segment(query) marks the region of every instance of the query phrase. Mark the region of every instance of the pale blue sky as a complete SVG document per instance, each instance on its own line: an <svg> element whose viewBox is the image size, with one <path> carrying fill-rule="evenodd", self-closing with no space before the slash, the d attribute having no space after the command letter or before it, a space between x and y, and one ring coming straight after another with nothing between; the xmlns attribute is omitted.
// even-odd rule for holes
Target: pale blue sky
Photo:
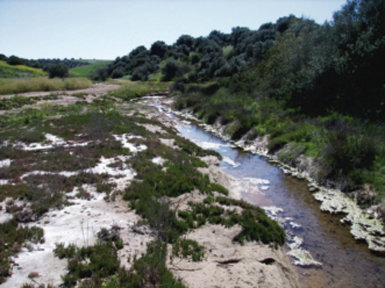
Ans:
<svg viewBox="0 0 385 288"><path fill-rule="evenodd" d="M155 40L162 40L171 45L181 34L188 34L194 36L206 36L214 29L229 33L234 26L244 26L257 30L261 24L268 22L274 22L280 17L292 14L313 19L319 23L332 19L333 12L338 11L346 1L340 0L224 0L75 0L0 0L0 53L10 56L15 55L26 58L85 58L110 59L127 54L134 48L140 45L150 46Z"/></svg>

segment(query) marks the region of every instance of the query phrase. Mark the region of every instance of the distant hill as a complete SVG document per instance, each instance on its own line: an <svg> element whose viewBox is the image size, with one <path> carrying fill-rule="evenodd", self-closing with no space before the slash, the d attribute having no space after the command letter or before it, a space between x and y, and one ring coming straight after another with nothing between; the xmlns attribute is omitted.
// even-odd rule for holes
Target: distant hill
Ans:
<svg viewBox="0 0 385 288"><path fill-rule="evenodd" d="M48 75L47 73L40 68L35 68L23 65L10 65L8 64L4 61L0 61L0 78L26 78L44 76Z"/></svg>
<svg viewBox="0 0 385 288"><path fill-rule="evenodd" d="M81 66L70 69L70 76L77 77L91 77L95 74L97 70L102 68L106 66L112 62L111 60L85 60L88 64L84 66Z"/></svg>

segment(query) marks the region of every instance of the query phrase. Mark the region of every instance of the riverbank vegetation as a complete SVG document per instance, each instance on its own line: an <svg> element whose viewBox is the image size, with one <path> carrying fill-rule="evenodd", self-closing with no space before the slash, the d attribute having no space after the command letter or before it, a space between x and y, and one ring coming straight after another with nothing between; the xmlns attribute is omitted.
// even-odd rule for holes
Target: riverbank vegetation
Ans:
<svg viewBox="0 0 385 288"><path fill-rule="evenodd" d="M158 94L167 93L168 90L171 83L165 82L148 81L146 82L137 81L137 82L129 80L120 80L118 81L114 80L109 81L112 83L122 85L119 89L112 91L110 94L115 97L121 98L125 100L129 100L135 98L147 95L151 95Z"/></svg>
<svg viewBox="0 0 385 288"><path fill-rule="evenodd" d="M382 144L384 140L385 101L383 96L385 91L385 72L382 64L385 60L385 28L383 18L385 4L383 0L349 0L334 16L332 21L320 25L311 20L292 16L280 18L276 23L266 23L255 31L241 27L235 27L230 34L213 31L206 37L196 38L183 34L172 46L158 40L148 49L141 45L126 56L120 57L99 72L99 78L112 77L129 77L133 80L148 80L156 74L163 81L174 81L173 91L177 98L176 108L181 109L188 108L205 122L212 124L217 121L226 126L226 132L235 140L246 135L250 138L269 135L268 150L282 161L295 166L299 155L309 156L316 159L318 171L314 176L323 184L335 186L347 192L358 191L367 183L376 193L371 193L369 199L362 199L362 205L377 203L385 196L385 152Z"/></svg>

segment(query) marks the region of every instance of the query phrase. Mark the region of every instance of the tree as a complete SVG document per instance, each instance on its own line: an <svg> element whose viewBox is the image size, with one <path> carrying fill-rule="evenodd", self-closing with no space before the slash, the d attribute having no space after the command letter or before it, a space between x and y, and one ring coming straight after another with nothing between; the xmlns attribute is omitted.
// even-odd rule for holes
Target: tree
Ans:
<svg viewBox="0 0 385 288"><path fill-rule="evenodd" d="M111 72L111 77L114 79L123 77L125 74L124 68L121 66L120 66L113 70L112 74Z"/></svg>
<svg viewBox="0 0 385 288"><path fill-rule="evenodd" d="M190 48L192 48L194 44L195 40L192 36L188 35L181 35L176 42L176 46L180 46L185 45Z"/></svg>
<svg viewBox="0 0 385 288"><path fill-rule="evenodd" d="M178 75L180 71L180 67L176 60L172 59L162 68L163 80L164 81L169 81L173 79L174 77Z"/></svg>
<svg viewBox="0 0 385 288"><path fill-rule="evenodd" d="M63 64L53 64L48 67L47 70L49 73L49 78L60 77L58 78L63 78L68 76L69 72L69 70L67 66Z"/></svg>
<svg viewBox="0 0 385 288"><path fill-rule="evenodd" d="M151 55L155 55L163 59L165 55L167 52L168 48L166 43L162 41L157 41L153 43L150 49L150 53Z"/></svg>
<svg viewBox="0 0 385 288"><path fill-rule="evenodd" d="M16 56L13 55L9 57L7 61L8 64L11 65L23 65L24 63L24 59L20 58Z"/></svg>

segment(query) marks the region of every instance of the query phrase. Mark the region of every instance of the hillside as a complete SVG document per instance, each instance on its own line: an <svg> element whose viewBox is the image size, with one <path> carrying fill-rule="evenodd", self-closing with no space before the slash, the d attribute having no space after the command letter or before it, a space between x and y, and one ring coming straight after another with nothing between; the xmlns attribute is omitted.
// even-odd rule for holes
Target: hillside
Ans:
<svg viewBox="0 0 385 288"><path fill-rule="evenodd" d="M76 67L69 70L69 75L73 77L81 77L94 78L96 74L96 71L108 65L108 64L113 61L107 60L85 60L87 63L87 65L81 66Z"/></svg>
<svg viewBox="0 0 385 288"><path fill-rule="evenodd" d="M46 76L47 74L46 72L39 68L35 68L23 65L10 65L8 64L4 61L0 61L0 78L29 78L33 77Z"/></svg>
<svg viewBox="0 0 385 288"><path fill-rule="evenodd" d="M187 109L208 123L222 127L231 139L250 141L267 137L268 143L266 149L280 161L306 170L321 184L341 189L356 199L364 207L379 204L385 195L385 157L384 140L385 100L385 70L385 25L383 19L385 4L383 0L371 1L350 1L339 11L334 14L333 21L320 25L311 20L292 16L280 18L276 23L266 23L256 31L236 26L229 35L215 30L206 37L195 38L183 34L172 46L160 41L154 42L150 49L140 46L99 71L99 79L129 77L132 81L153 79L154 75L164 81L174 81L173 93L178 97L177 108Z"/></svg>
<svg viewBox="0 0 385 288"><path fill-rule="evenodd" d="M23 58L13 55L8 57L4 54L0 54L0 78L26 78L44 76L57 77L61 77L68 76L68 70L74 68L83 66L91 64L94 64L95 60L90 60L90 62L80 59L77 60L73 58L71 59L63 58L65 59L29 59ZM58 71L62 71L59 75ZM99 68L103 66L98 66Z"/></svg>

